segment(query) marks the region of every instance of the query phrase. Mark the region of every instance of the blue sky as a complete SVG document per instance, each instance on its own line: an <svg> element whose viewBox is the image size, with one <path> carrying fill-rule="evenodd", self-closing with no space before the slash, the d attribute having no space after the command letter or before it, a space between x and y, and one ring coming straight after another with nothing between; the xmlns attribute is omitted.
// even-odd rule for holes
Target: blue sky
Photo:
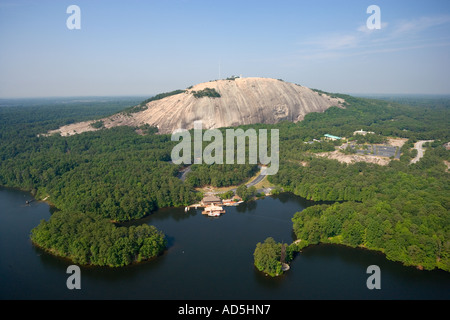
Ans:
<svg viewBox="0 0 450 320"><path fill-rule="evenodd" d="M277 78L330 92L353 93L397 93L450 94L450 1L356 0L276 1L230 0L224 1L208 0L108 1L94 0L46 1L24 0L0 0L0 97L147 95L185 88L193 84L234 75ZM81 30L70 30L66 27L67 7L74 4L81 8ZM370 15L365 11L372 4L380 6L382 27L379 31L367 29L366 22Z"/></svg>

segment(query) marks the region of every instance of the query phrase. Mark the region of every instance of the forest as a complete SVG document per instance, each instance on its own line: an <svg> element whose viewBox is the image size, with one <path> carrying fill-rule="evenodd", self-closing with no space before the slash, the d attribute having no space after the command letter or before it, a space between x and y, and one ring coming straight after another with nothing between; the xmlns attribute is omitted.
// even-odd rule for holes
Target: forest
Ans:
<svg viewBox="0 0 450 320"><path fill-rule="evenodd" d="M167 161L169 146L164 145L171 139L151 134L145 137L136 134L135 129L125 127L114 130L101 130L98 135L79 135L74 139L66 139L56 135L49 137L37 136L42 133L65 124L110 115L142 100L123 99L117 104L108 101L96 100L89 102L70 101L65 103L44 101L42 106L38 103L0 107L0 185L29 190L38 200L50 196L48 201L59 210L47 221L42 221L30 234L34 244L54 254L68 258L77 263L115 267L146 260L159 255L166 246L164 235L153 227L117 227L112 222L126 221L139 218L149 214L159 206L172 206L192 201L194 193L183 185L175 176L177 169ZM141 128L149 132L155 132L150 128Z"/></svg>
<svg viewBox="0 0 450 320"><path fill-rule="evenodd" d="M388 259L430 270L436 267L450 272L450 230L448 173L442 161L449 158L449 151L439 145L435 148L429 147L424 157L418 164L410 165L397 161L386 167L361 163L353 165L348 165L315 159L311 159L308 170L285 165L279 175L273 178L274 182L282 185L288 190L305 198L315 200L337 201L332 205L316 205L296 214L293 219L293 228L296 235L303 245L322 243L338 243L354 247L359 246L385 253Z"/></svg>
<svg viewBox="0 0 450 320"><path fill-rule="evenodd" d="M271 182L282 187L286 191L291 192L307 199L317 201L318 205L306 209L296 214L293 219L293 229L297 239L301 240L301 247L321 243L336 243L356 247L362 247L383 252L388 259L401 262L406 265L431 270L437 268L450 271L450 218L449 213L450 201L448 169L443 161L450 161L450 151L443 146L449 139L448 123L449 103L443 108L440 99L438 105L427 106L419 104L413 107L397 105L392 109L392 103L359 98L358 105L350 105L348 109L358 110L366 109L359 114L359 119L352 119L352 114L345 118L340 117L346 110L330 110L334 117L322 117L316 114L307 116L306 122L299 125L319 129L322 121L328 122L333 134L344 136L351 136L351 129L359 122L365 130L372 131L384 137L399 137L408 139L402 149L401 159L391 161L388 166L383 166L361 162L353 164L346 164L324 158L315 157L312 151L306 151L302 145L295 149L295 144L290 141L281 145L283 149L283 156L278 175L268 177ZM409 150L418 139L431 139L435 142L426 144L427 151L421 161L415 164L409 164L415 152ZM365 138L361 138L362 142L375 142ZM320 204L321 201L334 202L334 204ZM372 110L377 110L379 115L372 114ZM353 121L350 129L347 120ZM317 117L323 121L310 120ZM354 98L345 100L352 102Z"/></svg>
<svg viewBox="0 0 450 320"><path fill-rule="evenodd" d="M282 243L278 243L271 237L267 237L263 243L257 243L254 253L254 264L257 269L262 272L272 277L275 277L283 274L283 264L287 264L293 259L295 250L299 250L295 244L289 245Z"/></svg>
<svg viewBox="0 0 450 320"><path fill-rule="evenodd" d="M163 233L159 231L154 227L144 224L139 226L123 227L117 227L108 220L94 214L78 213L58 211L54 213L49 221L42 221L31 233L31 240L40 247L56 255L71 259L75 264L88 265L119 267L133 263L148 260L159 255L166 248L166 240Z"/></svg>
<svg viewBox="0 0 450 320"><path fill-rule="evenodd" d="M296 214L293 219L294 232L303 245L318 243L337 243L383 251L389 259L428 269L438 268L450 271L449 173L443 161L450 161L450 151L442 146L450 140L448 126L450 100L431 103L429 97L424 103L416 102L412 106L390 100L377 100L334 94L346 100L345 109L333 107L321 114L311 113L300 123L283 122L273 125L256 124L240 127L244 129L280 129L280 164L278 174L269 177L270 182L287 191L308 199L318 201L318 205ZM181 167L170 163L170 153L175 144L168 135L157 134L157 128L141 127L143 134L136 134L138 128L118 127L66 137L55 135L47 137L38 135L60 126L79 121L97 119L125 110L133 110L143 99L131 99L101 101L62 103L44 101L31 104L0 107L0 185L28 190L38 199L46 198L61 212L42 222L32 233L32 239L38 245L46 249L84 263L117 266L147 259L161 250L162 241L155 243L153 251L143 245L147 237L152 238L157 231L137 232L116 227L113 223L139 219L162 207L184 206L198 201L202 196L195 188L207 185L219 187L242 184L256 173L257 165L192 165L191 172L183 183L178 177ZM400 160L392 160L388 166L365 163L343 164L335 160L317 157L315 153L333 150L341 141L329 141L307 143L326 134L349 137L359 129L375 132L375 137L362 138L361 142L385 141L383 137L397 137L409 139L403 148ZM414 165L409 163L415 153L411 149L416 140L435 140L425 146L427 150L423 159ZM87 226L88 233L78 238L75 224L81 222ZM246 199L251 199L256 190L240 188L238 193ZM120 254L114 254L106 249L117 242L122 243L117 249ZM67 235L48 231L66 227ZM97 226L100 231L96 234L90 224ZM96 246L103 248L100 254Z"/></svg>

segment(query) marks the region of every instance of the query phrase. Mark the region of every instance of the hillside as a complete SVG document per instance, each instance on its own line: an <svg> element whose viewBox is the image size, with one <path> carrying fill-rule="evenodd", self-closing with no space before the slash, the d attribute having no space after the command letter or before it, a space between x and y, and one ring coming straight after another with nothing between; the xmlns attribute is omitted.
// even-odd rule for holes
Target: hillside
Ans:
<svg viewBox="0 0 450 320"><path fill-rule="evenodd" d="M217 80L199 84L184 90L178 90L171 94L163 94L161 99L156 99L98 121L89 121L71 124L49 132L49 134L59 133L63 136L119 126L126 126L137 127L147 124L158 129L158 133L167 134L179 129L192 129L194 121L202 120L204 129L227 127L258 123L274 124L284 120L295 122L301 121L308 113L317 112L323 112L333 106L343 107L344 100L326 95L296 84L285 82L281 80L262 78L234 78L226 80Z"/></svg>

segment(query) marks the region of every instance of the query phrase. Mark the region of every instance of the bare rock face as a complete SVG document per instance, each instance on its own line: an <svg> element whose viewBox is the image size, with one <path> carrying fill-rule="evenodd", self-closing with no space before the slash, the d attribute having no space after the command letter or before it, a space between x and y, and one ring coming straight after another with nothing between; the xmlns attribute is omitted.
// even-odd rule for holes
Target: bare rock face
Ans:
<svg viewBox="0 0 450 320"><path fill-rule="evenodd" d="M284 120L296 122L303 120L306 114L313 112L323 112L332 106L343 107L344 100L330 97L324 94L320 94L308 88L279 80L263 78L237 78L233 80L219 80L199 84L189 88L185 92L147 103L146 109L135 113L119 113L102 120L104 129L122 125L137 127L146 124L157 127L160 134L170 134L178 129L192 129L195 121L201 120L204 129L217 128L259 123L274 124ZM64 136L90 131L100 130L91 126L95 121L87 121L62 127L49 133L59 133ZM204 95L199 97L197 93L209 91L217 92L220 97Z"/></svg>

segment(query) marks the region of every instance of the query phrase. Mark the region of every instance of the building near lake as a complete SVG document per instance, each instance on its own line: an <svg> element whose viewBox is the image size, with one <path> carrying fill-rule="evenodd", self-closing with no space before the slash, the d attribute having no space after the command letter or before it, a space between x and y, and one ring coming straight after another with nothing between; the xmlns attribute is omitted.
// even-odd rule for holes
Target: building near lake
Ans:
<svg viewBox="0 0 450 320"><path fill-rule="evenodd" d="M202 214L207 215L213 217L218 217L222 214L226 212L225 211L222 206L210 205L211 206L206 206Z"/></svg>
<svg viewBox="0 0 450 320"><path fill-rule="evenodd" d="M325 139L329 140L333 140L333 141L337 140L341 140L343 138L341 137L340 137L328 134L323 135L325 136Z"/></svg>
<svg viewBox="0 0 450 320"><path fill-rule="evenodd" d="M222 199L214 195L207 195L209 196L205 196L202 200L202 205L205 206L218 205L222 204Z"/></svg>

